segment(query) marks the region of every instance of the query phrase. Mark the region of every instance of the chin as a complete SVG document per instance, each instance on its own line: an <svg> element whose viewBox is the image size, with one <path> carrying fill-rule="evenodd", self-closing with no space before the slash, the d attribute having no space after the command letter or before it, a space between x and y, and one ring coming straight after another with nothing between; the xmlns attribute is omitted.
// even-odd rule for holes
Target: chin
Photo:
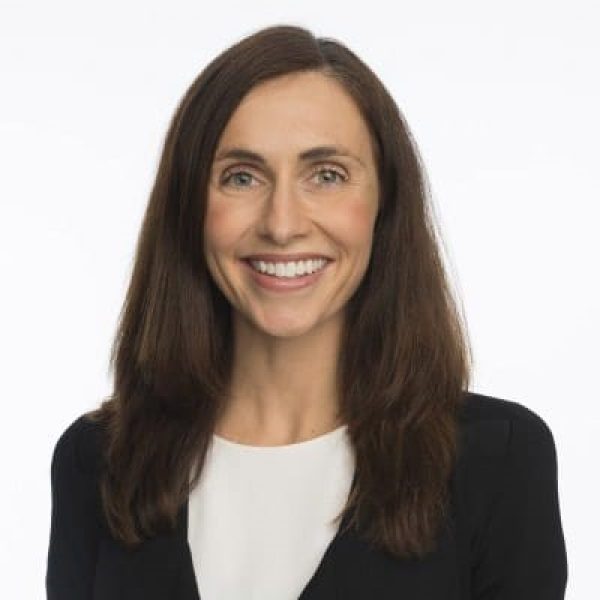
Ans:
<svg viewBox="0 0 600 600"><path fill-rule="evenodd" d="M298 337L310 333L319 324L313 321L308 322L305 316L298 318L274 318L272 314L269 319L257 321L252 319L251 325L264 334L270 336L280 338L289 338Z"/></svg>

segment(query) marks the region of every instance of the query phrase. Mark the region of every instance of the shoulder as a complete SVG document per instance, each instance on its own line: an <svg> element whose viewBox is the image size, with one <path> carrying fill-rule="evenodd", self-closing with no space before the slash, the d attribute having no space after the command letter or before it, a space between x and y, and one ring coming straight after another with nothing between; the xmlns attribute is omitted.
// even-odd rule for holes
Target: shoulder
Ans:
<svg viewBox="0 0 600 600"><path fill-rule="evenodd" d="M537 413L520 402L486 395L473 392L466 392L464 400L459 411L459 421L462 434L467 445L477 447L481 452L493 455L506 453L515 443L527 439L531 440L535 444L546 448L554 443L552 432L547 422Z"/></svg>
<svg viewBox="0 0 600 600"><path fill-rule="evenodd" d="M508 487L524 487L526 479L531 486L535 482L541 485L547 485L557 480L557 455L553 433L544 418L531 409L516 401L494 397L468 391L459 410L460 440L458 463L459 478L466 487L467 493L475 498L488 497Z"/></svg>
<svg viewBox="0 0 600 600"><path fill-rule="evenodd" d="M477 424L488 423L492 421L504 421L516 419L531 427L538 428L547 428L547 425L541 416L523 404L513 400L504 399L475 392L469 391L464 394L464 401L462 404L460 417L463 422L470 425Z"/></svg>
<svg viewBox="0 0 600 600"><path fill-rule="evenodd" d="M566 552L559 504L556 450L552 432L546 421L537 413L519 402L468 392L460 409L461 432L463 444L455 481L457 515L461 530L468 533L468 546L472 564L478 567L473 571L472 590L477 597L493 588L505 590L508 596L520 595L519 591L532 597L539 597L542 589L555 598L563 597L567 575Z"/></svg>
<svg viewBox="0 0 600 600"><path fill-rule="evenodd" d="M82 474L91 476L97 474L101 466L101 450L104 433L102 425L90 417L89 413L85 413L72 420L60 434L53 448L51 463L52 476Z"/></svg>

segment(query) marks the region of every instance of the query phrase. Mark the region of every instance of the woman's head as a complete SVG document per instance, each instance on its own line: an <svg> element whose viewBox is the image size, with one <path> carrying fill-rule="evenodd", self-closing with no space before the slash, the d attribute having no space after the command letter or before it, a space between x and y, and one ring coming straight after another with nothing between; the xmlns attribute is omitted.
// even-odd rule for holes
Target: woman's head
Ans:
<svg viewBox="0 0 600 600"><path fill-rule="evenodd" d="M409 133L394 102L374 73L353 52L335 40L315 38L309 31L297 27L281 26L264 29L232 46L216 58L191 85L174 116L161 163L162 183L168 187L159 197L171 205L162 210L172 218L165 224L187 268L218 283L213 296L226 295L230 304L277 335L299 333L325 314L317 305L306 311L303 322L297 321L299 303L306 304L304 293L287 294L285 303L277 302L273 294L250 295L247 283L248 275L234 260L252 254L270 253L321 252L339 260L327 269L337 277L324 295L315 298L318 305L328 300L328 315L342 308L363 279L371 254L370 240L377 220L374 260L380 261L377 287L388 270L401 266L399 237L411 233L410 220L422 218L421 174ZM365 161L353 164L353 180L327 192L307 187L306 168L301 176L299 160L292 175L290 152L320 145L338 145L348 143ZM262 185L255 185L255 191L236 192L236 197L215 186L215 173L223 173L214 162L222 150L243 145L258 152L262 146L270 168L277 164L277 173L262 168ZM282 197L289 194L297 194L294 199Z"/></svg>
<svg viewBox="0 0 600 600"><path fill-rule="evenodd" d="M226 324L230 304L274 335L298 334L341 309L351 297L367 269L375 217L380 209L390 238L398 236L397 210L394 205L397 184L417 187L418 169L400 168L410 152L407 136L393 101L375 75L357 56L337 41L315 38L309 31L295 26L269 27L235 44L216 58L191 85L176 111L168 134L153 196L154 210L164 218L156 226L171 248L170 267L196 275L204 292L212 298L212 310L219 313L217 323ZM274 296L248 286L248 274L233 262L242 255L265 253L287 254L297 252L325 252L337 261L328 267L330 284L299 319L299 304L306 305L304 293L287 294L285 302L277 302ZM245 141L258 149L258 139L263 145L270 167L278 163L276 177L271 177L268 188L276 196L266 199L267 189L263 184L259 201L254 193L251 209L244 212L230 194L227 201L209 202L226 196L210 184L214 182L216 154L227 144ZM324 211L323 193L308 189L297 167L292 185L289 156L282 162L283 154L292 150L292 145L329 145L349 141L367 162L362 169L353 166L353 180L339 187L340 193L328 191L328 211ZM288 116L276 101L278 123L268 127L262 101L285 93ZM378 232L379 255L393 262L393 241L386 242L386 231ZM304 111L304 120L290 130L291 110ZM299 194L293 204L299 211L285 209L288 202L282 195ZM250 132L248 125L262 117L263 131L256 127ZM241 116L246 138L239 137ZM285 147L275 148L275 139L286 143ZM316 96L311 99L308 88L314 89ZM296 92L305 88L303 98Z"/></svg>
<svg viewBox="0 0 600 600"><path fill-rule="evenodd" d="M470 355L466 333L445 275L419 154L396 104L374 73L343 44L289 25L261 29L222 52L201 73L186 92L170 124L138 243L133 271L110 358L116 370L113 395L97 413L109 422L110 442L106 455L110 473L102 485L104 504L113 533L124 540L136 541L139 532L149 535L174 518L198 477L231 378L233 355L232 305L274 335L296 335L334 314L344 314L336 376L341 419L346 422L356 455L356 486L347 506L373 518L369 537L396 553L421 552L430 545L441 515L446 484L456 450L455 412L470 377ZM334 258L321 290L310 299L299 290L284 303L250 285L235 262L248 254L315 252ZM254 162L228 181L237 184L223 187L226 165L214 159L238 146L261 155L266 164ZM334 155L314 163L298 159L298 153L325 144L344 145L364 163ZM355 187L341 185L333 173L312 173L327 165L353 169ZM303 316L298 308L302 302L310 307Z"/></svg>

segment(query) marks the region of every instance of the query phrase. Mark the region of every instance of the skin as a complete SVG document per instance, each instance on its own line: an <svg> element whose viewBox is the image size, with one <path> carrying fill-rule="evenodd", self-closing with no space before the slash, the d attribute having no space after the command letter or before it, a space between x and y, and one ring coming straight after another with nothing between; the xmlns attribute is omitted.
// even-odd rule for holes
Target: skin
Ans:
<svg viewBox="0 0 600 600"><path fill-rule="evenodd" d="M379 206L379 186L369 130L353 100L340 84L319 72L292 73L260 84L248 93L233 114L218 142L209 185L204 250L210 274L234 308L234 369L225 410L214 432L234 442L261 446L289 444L314 438L339 426L337 393L334 377L345 306L363 278L371 253L373 229ZM334 260L314 286L281 294L262 288L255 282L240 258L255 253L285 253L308 252L328 256ZM337 146L351 156L336 155L301 161L299 153L317 146ZM264 162L222 156L231 148L242 148L260 155Z"/></svg>

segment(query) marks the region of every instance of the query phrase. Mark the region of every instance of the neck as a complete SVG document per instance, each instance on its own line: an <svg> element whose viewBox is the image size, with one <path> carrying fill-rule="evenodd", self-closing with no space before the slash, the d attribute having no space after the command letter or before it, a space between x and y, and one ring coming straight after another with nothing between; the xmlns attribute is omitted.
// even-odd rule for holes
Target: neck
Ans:
<svg viewBox="0 0 600 600"><path fill-rule="evenodd" d="M237 327L235 339L234 363L229 393L222 415L218 421L215 433L233 441L257 445L275 445L295 443L313 438L333 430L341 425L336 379L339 333L338 324L333 320L303 336L285 337L273 337L247 327Z"/></svg>

